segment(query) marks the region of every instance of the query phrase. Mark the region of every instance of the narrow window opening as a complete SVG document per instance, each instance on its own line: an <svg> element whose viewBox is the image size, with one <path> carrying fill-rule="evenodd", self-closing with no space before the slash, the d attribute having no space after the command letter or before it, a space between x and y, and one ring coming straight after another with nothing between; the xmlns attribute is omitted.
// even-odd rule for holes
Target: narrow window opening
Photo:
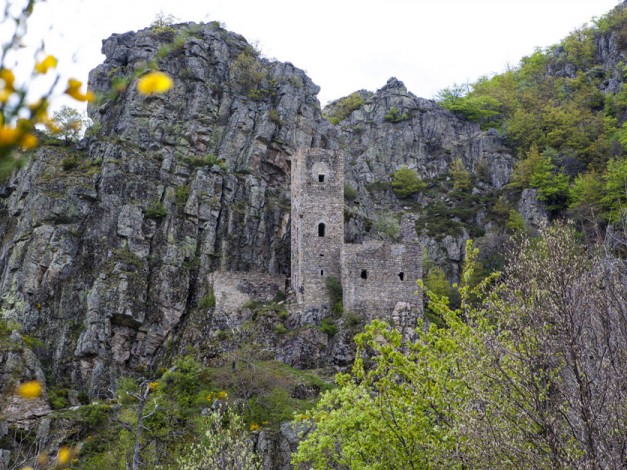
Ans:
<svg viewBox="0 0 627 470"><path fill-rule="evenodd" d="M363 279L367 279L367 270L362 270L361 273L361 278Z"/></svg>
<svg viewBox="0 0 627 470"><path fill-rule="evenodd" d="M324 275L324 271L322 269L320 272L321 277L322 276Z"/></svg>
<svg viewBox="0 0 627 470"><path fill-rule="evenodd" d="M325 175L323 174L319 174L318 177L318 181L320 182L324 182L325 180Z"/></svg>
<svg viewBox="0 0 627 470"><path fill-rule="evenodd" d="M401 272L398 274L400 281L404 281L404 272Z"/></svg>
<svg viewBox="0 0 627 470"><path fill-rule="evenodd" d="M318 226L318 236L321 237L325 237L325 225L324 223L320 223Z"/></svg>
<svg viewBox="0 0 627 470"><path fill-rule="evenodd" d="M325 255L323 254L319 254L320 257L323 257Z"/></svg>

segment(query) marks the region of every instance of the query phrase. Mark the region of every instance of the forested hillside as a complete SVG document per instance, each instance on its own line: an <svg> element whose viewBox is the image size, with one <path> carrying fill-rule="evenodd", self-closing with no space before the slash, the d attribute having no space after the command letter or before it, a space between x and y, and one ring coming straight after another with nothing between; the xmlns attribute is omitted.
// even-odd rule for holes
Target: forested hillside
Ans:
<svg viewBox="0 0 627 470"><path fill-rule="evenodd" d="M609 13L574 31L560 43L534 52L521 60L520 65L495 76L482 78L473 84L444 89L439 94L439 103L448 109L480 124L483 129L494 128L501 132L518 160L510 186L514 191L530 187L538 190L538 195L553 215L567 215L582 223L580 227L592 230L622 220L626 208L625 193L627 178L627 161L625 157L627 146L627 95L625 49L627 42L627 10L621 5Z"/></svg>

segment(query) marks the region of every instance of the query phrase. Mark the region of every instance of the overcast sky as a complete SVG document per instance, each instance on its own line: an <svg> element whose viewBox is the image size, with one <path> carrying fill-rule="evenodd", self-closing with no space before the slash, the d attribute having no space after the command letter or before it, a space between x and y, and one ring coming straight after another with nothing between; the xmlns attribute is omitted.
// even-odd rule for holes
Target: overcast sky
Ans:
<svg viewBox="0 0 627 470"><path fill-rule="evenodd" d="M322 104L362 88L374 91L384 85L389 77L396 76L416 95L431 99L438 90L456 83L471 82L483 75L501 72L509 65L516 65L520 58L533 52L535 47L545 47L555 43L579 26L605 13L618 4L619 0L447 0L167 0L48 0L37 6L30 24L30 36L43 35L46 40L46 50L61 56L60 71L65 77L73 76L86 81L88 71L104 60L100 52L101 40L112 34L141 29L149 25L159 11L176 16L182 21L206 22L215 20L225 23L227 29L242 34L249 42L258 41L264 55L289 62L304 70L321 89L318 97Z"/></svg>

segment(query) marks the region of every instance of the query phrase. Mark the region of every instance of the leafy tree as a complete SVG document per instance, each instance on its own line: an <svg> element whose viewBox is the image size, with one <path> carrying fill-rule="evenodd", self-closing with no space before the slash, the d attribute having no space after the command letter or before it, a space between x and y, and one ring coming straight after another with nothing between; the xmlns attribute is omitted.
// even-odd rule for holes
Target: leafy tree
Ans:
<svg viewBox="0 0 627 470"><path fill-rule="evenodd" d="M416 193L425 189L425 184L419 177L415 170L413 170L404 165L402 167L394 172L392 176L392 189L397 196L401 198L407 198Z"/></svg>
<svg viewBox="0 0 627 470"><path fill-rule="evenodd" d="M606 174L604 176L605 185L604 186L604 195L602 199L603 203L610 213L609 216L610 221L614 222L622 220L627 210L627 159L613 159L608 162Z"/></svg>
<svg viewBox="0 0 627 470"><path fill-rule="evenodd" d="M79 140L83 133L89 121L84 114L80 112L76 109L68 106L62 106L59 110L54 112L52 118L52 122L48 123L47 126L48 133L59 137L68 143L75 142Z"/></svg>
<svg viewBox="0 0 627 470"><path fill-rule="evenodd" d="M242 416L229 407L224 412L210 411L207 415L197 418L197 424L200 441L191 443L184 448L177 460L177 468L184 470L220 470L228 468L253 470L263 468L261 459L254 449L254 444L248 431L245 426Z"/></svg>
<svg viewBox="0 0 627 470"><path fill-rule="evenodd" d="M451 111L461 115L470 121L484 124L489 122L495 117L499 115L500 102L495 98L491 96L471 95L467 93L468 87L458 85L454 85L453 87L440 90L436 95L436 99L441 106Z"/></svg>

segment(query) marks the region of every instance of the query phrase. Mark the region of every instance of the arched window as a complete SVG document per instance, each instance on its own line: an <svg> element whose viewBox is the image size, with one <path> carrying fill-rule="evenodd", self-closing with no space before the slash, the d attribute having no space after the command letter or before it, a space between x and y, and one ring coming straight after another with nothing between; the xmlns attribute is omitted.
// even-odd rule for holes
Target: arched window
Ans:
<svg viewBox="0 0 627 470"><path fill-rule="evenodd" d="M367 279L367 270L363 269L365 270L361 270L361 278L363 279Z"/></svg>
<svg viewBox="0 0 627 470"><path fill-rule="evenodd" d="M398 274L400 281L404 281L404 272L401 272Z"/></svg>
<svg viewBox="0 0 627 470"><path fill-rule="evenodd" d="M325 237L325 224L323 223L319 223L318 228L318 236L321 237Z"/></svg>

